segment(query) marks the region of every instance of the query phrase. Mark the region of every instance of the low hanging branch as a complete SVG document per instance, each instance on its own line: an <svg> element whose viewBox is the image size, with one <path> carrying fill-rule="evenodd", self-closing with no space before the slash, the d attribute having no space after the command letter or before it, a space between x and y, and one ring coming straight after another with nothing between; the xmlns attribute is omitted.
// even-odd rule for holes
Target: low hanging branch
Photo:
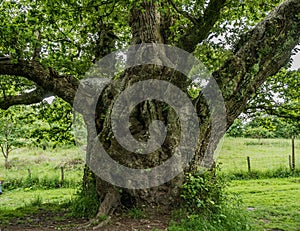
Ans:
<svg viewBox="0 0 300 231"><path fill-rule="evenodd" d="M250 106L245 108L245 112L248 113L256 112L257 110L265 112L270 115L273 115L282 118L294 120L300 120L300 116L299 113L300 109L298 105L290 105L286 104L272 105L258 104L260 105Z"/></svg>
<svg viewBox="0 0 300 231"><path fill-rule="evenodd" d="M19 95L13 96L6 96L2 98L0 98L0 108L4 110L8 109L10 106L17 105L28 105L38 103L40 102L48 95L47 92L40 87L37 87L36 89L30 92Z"/></svg>
<svg viewBox="0 0 300 231"><path fill-rule="evenodd" d="M61 75L57 72L52 69L47 69L42 66L39 62L35 61L19 60L15 63L11 59L7 58L5 59L0 59L0 75L4 75L19 76L24 77L36 83L40 88L36 92L26 94L22 96L16 96L10 100L10 106L23 100L26 104L26 102L30 103L28 97L33 95L33 103L38 100L42 100L43 93L51 93L60 97L70 104L72 104L79 84L79 80L69 75ZM41 88L43 89L41 92Z"/></svg>

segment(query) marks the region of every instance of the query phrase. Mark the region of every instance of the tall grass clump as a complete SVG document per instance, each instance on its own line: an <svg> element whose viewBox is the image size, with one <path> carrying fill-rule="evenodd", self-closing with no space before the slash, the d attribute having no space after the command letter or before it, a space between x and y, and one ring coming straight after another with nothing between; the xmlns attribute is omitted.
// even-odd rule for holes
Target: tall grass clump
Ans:
<svg viewBox="0 0 300 231"><path fill-rule="evenodd" d="M35 196L29 203L25 203L25 207L40 207L43 203L42 197L39 195Z"/></svg>
<svg viewBox="0 0 300 231"><path fill-rule="evenodd" d="M74 217L80 217L91 218L96 216L100 203L98 194L97 194L95 178L93 174L89 171L88 171L86 167L82 186L78 189L78 191L73 199L71 200L70 205L70 215Z"/></svg>
<svg viewBox="0 0 300 231"><path fill-rule="evenodd" d="M247 211L243 207L239 200L226 192L227 183L224 177L216 173L218 168L215 168L203 173L189 174L186 176L186 180L182 188L181 194L182 200L182 209L179 221L175 217L176 222L171 225L168 230L173 231L186 231L191 230L204 231L208 230L213 231L229 231L252 230L251 226L251 222L247 215Z"/></svg>

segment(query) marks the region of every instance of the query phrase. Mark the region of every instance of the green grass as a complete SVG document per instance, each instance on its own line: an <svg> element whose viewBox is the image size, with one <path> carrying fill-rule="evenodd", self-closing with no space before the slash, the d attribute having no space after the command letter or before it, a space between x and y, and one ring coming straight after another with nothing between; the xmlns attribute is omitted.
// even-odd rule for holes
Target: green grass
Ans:
<svg viewBox="0 0 300 231"><path fill-rule="evenodd" d="M239 196L243 201L246 209L248 209L248 213L255 221L255 227L259 230L268 230L277 229L293 231L299 231L300 223L300 208L299 204L300 200L300 178L287 178L283 179L271 179L249 180L232 181L228 191Z"/></svg>
<svg viewBox="0 0 300 231"><path fill-rule="evenodd" d="M65 201L70 201L74 194L75 194L76 190L71 188L61 188L61 189L39 190L26 190L20 189L5 191L4 192L0 197L0 209L7 209L12 210L21 207L25 207L29 205L33 204L39 200L42 204L45 203L52 203L59 204L67 202Z"/></svg>
<svg viewBox="0 0 300 231"><path fill-rule="evenodd" d="M289 155L291 155L291 140L285 139L263 139L259 140L257 139L239 138L225 137L219 148L217 152L216 159L218 163L221 163L221 170L228 173L235 172L247 171L247 156L251 157L250 158L251 166L251 170L256 171L262 171L273 170L281 168L289 168ZM296 167L300 168L300 140L295 140Z"/></svg>
<svg viewBox="0 0 300 231"><path fill-rule="evenodd" d="M246 157L250 156L251 160L252 174L259 176L256 178L279 177L286 177L281 179L233 180L229 188L230 192L239 196L245 204L238 209L224 211L222 216L211 217L210 220L204 217L191 217L183 220L181 225L173 224L169 230L211 230L205 228L209 227L213 230L222 230L226 224L227 230L237 226L236 231L246 223L236 224L236 218L242 219L249 215L254 221L255 230L266 230L279 229L293 231L300 230L300 212L299 208L300 194L300 178L292 177L288 168L288 157L291 153L291 141L282 139L247 139L226 137L223 142L223 146L219 150L217 161L222 163L221 170L232 179L238 179L240 174L240 179L247 179L247 164ZM76 148L63 148L44 150L37 148L32 149L22 148L11 152L10 161L12 166L9 170L4 169L4 160L0 157L0 178L4 178L3 193L0 197L0 222L6 216L11 217L26 216L27 213L38 211L37 208L45 206L50 203L49 208L57 209L65 203L72 204L77 186L81 183L84 163L82 153ZM296 167L300 168L300 141L296 140L295 144L296 152ZM85 205L85 201L81 199L81 203L73 203L78 211L90 211L90 206L82 207L77 204ZM66 183L64 187L59 186L61 175L60 166L64 166ZM133 217L141 215L136 211L131 211ZM28 168L31 173L31 178L28 178ZM248 230L245 226L242 230ZM29 181L36 181L35 184Z"/></svg>
<svg viewBox="0 0 300 231"><path fill-rule="evenodd" d="M57 187L61 179L61 167L64 167L64 176L67 187L74 187L82 180L83 166L84 162L83 155L76 147L65 149L64 148L43 150L39 148L22 148L14 150L9 157L11 168L6 170L4 167L4 161L2 157L0 160L0 178L4 178L4 187L13 189L21 187L29 187L33 184L39 184L44 188L51 188ZM29 170L30 172L30 179L29 176ZM31 180L33 182L27 182Z"/></svg>

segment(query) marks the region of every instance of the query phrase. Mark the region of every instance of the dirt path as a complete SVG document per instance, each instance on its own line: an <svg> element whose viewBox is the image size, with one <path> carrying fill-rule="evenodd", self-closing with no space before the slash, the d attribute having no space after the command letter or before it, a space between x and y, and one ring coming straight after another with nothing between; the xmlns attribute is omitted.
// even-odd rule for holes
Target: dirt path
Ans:
<svg viewBox="0 0 300 231"><path fill-rule="evenodd" d="M85 230L108 231L151 231L157 229L164 230L168 227L168 223L170 219L170 215L155 214L144 218L135 219L120 214L116 214L112 216L107 218L106 222L100 223L96 222L91 225L91 222L85 219L65 218L64 214L53 214L50 212L41 211L43 212L34 215L20 218L10 221L9 223L0 225L0 231L15 231L19 230L30 231L39 231L61 230L72 231L79 230L83 231Z"/></svg>

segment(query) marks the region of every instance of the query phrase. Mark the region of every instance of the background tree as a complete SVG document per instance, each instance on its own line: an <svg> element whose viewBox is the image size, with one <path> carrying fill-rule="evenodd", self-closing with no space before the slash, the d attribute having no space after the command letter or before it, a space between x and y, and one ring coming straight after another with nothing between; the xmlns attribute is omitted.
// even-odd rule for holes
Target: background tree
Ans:
<svg viewBox="0 0 300 231"><path fill-rule="evenodd" d="M33 119L30 134L31 141L34 146L38 146L44 149L48 147L54 148L58 146L69 145L75 145L75 140L73 132L71 127L73 120L73 116L72 107L67 103L59 98L55 98L51 103L44 101L40 104L34 105L32 109Z"/></svg>
<svg viewBox="0 0 300 231"><path fill-rule="evenodd" d="M26 143L26 139L28 138L28 131L22 120L21 115L15 116L22 111L22 108L19 107L18 109L14 108L10 108L10 109L5 111L1 110L0 113L1 117L0 118L0 143L1 151L5 160L5 167L6 169L10 168L9 159L10 152L19 147ZM23 107L23 112L25 110Z"/></svg>
<svg viewBox="0 0 300 231"><path fill-rule="evenodd" d="M300 70L288 70L284 68L280 72L268 79L261 87L260 92L256 96L249 104L246 109L246 112L251 113L256 111L265 113L270 115L274 115L279 117L297 121L299 120L300 111L299 108L299 100L300 96L298 90L300 86Z"/></svg>
<svg viewBox="0 0 300 231"><path fill-rule="evenodd" d="M255 113L256 117L247 117L245 122L244 119L238 118L227 131L227 135L233 137L237 137L260 138L290 138L293 136L298 136L300 131L299 128L299 123L295 121L288 120L285 118L281 118L277 116L274 116L266 114L261 114Z"/></svg>
<svg viewBox="0 0 300 231"><path fill-rule="evenodd" d="M129 44L152 43L162 43L176 46L188 52L193 52L210 68L224 98L227 115L227 129L244 109L247 103L267 78L275 74L288 64L294 47L299 43L300 27L300 0L286 0L276 8L280 1L251 1L221 0L199 1L70 1L51 1L37 2L22 0L20 1L4 1L1 6L0 25L2 29L0 33L1 41L0 46L3 56L0 61L0 75L21 76L34 82L36 86L33 91L16 95L2 95L1 108L5 109L14 104L32 104L40 101L46 96L54 94L72 105L80 79L93 63L113 51ZM88 157L91 153L91 141L97 136L111 157L123 165L139 168L150 168L160 164L173 155L175 148L179 142L180 125L174 111L161 103L147 101L140 104L134 109L130 117L132 135L137 139L147 141L147 132L151 121L158 119L172 126L162 147L150 155L140 157L127 151L118 145L110 126L111 107L122 91L140 80L153 79L165 80L180 88L185 93L191 86L183 76L167 68L150 65L131 68L121 73L117 80L105 88L97 103L96 118L92 118L87 114L83 114L88 130ZM169 207L176 206L179 199L179 188L185 180L183 173L166 184L154 188L135 190L115 187L96 176L96 188L101 200L100 213L108 213L114 205L126 201L127 206L138 205ZM202 92L193 100L200 122L200 134L197 138L197 145L194 157L183 172L193 174L197 172L206 152L212 158L214 150L223 134L222 130L212 138L213 142L209 142L211 134L211 122L209 108ZM93 133L89 125L94 119L97 126L97 134ZM226 38L219 43L214 42L220 35ZM20 86L26 85L25 81L19 81Z"/></svg>
<svg viewBox="0 0 300 231"><path fill-rule="evenodd" d="M251 100L245 109L245 113L252 117L255 117L261 115L268 115L273 116L273 120L277 120L277 123L281 121L290 125L285 129L290 129L289 136L293 136L297 135L297 130L299 130L300 102L299 103L300 96L298 90L300 86L300 74L299 70L288 70L285 68L280 71L280 72L268 79L261 87L258 93L255 98Z"/></svg>
<svg viewBox="0 0 300 231"><path fill-rule="evenodd" d="M232 137L242 137L244 136L245 128L244 128L245 126L242 119L238 118L237 118L227 131L227 134Z"/></svg>

